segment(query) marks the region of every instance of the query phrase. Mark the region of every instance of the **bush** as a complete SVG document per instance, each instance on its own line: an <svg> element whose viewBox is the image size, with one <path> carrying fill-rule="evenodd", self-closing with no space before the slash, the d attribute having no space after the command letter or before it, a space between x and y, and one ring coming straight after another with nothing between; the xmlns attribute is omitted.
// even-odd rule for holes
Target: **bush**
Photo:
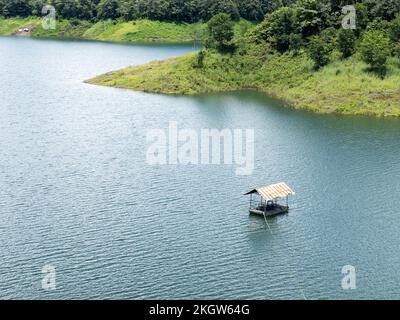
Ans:
<svg viewBox="0 0 400 320"><path fill-rule="evenodd" d="M385 66L387 59L391 52L390 44L390 40L386 37L384 33L380 31L371 30L365 33L360 44L360 53L363 60L373 68L381 68Z"/></svg>
<svg viewBox="0 0 400 320"><path fill-rule="evenodd" d="M347 29L349 30L343 29L342 28L339 32L338 37L338 48L341 53L343 58L347 58L353 55L355 51L355 44L357 40L357 39L353 30Z"/></svg>
<svg viewBox="0 0 400 320"><path fill-rule="evenodd" d="M221 52L230 52L234 51L234 46L233 42L234 34L234 24L232 20L228 14L223 13L215 15L213 18L211 18L207 24L208 35L206 41L206 48L214 48Z"/></svg>
<svg viewBox="0 0 400 320"><path fill-rule="evenodd" d="M76 18L72 18L70 19L70 23L72 26L76 26L80 25L80 20Z"/></svg>
<svg viewBox="0 0 400 320"><path fill-rule="evenodd" d="M330 62L330 56L332 51L332 47L325 40L318 36L315 36L311 38L309 45L309 53L310 57L314 62L316 70L326 65Z"/></svg>
<svg viewBox="0 0 400 320"><path fill-rule="evenodd" d="M203 68L204 66L205 55L205 51L203 50L202 50L197 54L196 59L193 65L194 68Z"/></svg>

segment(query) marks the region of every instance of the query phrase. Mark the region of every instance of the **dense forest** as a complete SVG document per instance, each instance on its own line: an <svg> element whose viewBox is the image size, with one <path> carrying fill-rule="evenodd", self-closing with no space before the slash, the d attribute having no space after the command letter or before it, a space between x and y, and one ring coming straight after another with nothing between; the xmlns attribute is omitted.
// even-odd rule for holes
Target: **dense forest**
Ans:
<svg viewBox="0 0 400 320"><path fill-rule="evenodd" d="M7 17L15 17L40 16L44 5L49 4L55 6L58 17L69 19L74 18L95 21L106 19L115 19L120 18L125 20L146 19L163 21L186 22L208 21L213 16L220 13L228 13L234 21L242 18L252 21L260 21L264 19L265 15L275 11L280 8L289 6L297 0L27 0L0 0L0 16ZM384 19L390 19L400 12L400 0L365 0L361 1L353 0L321 0L319 1L302 1L305 3L309 2L309 9L302 14L311 18L315 11L321 11L325 15L340 11L341 6L362 2L367 9L370 18L382 17ZM320 19L326 18L320 15ZM309 20L309 24L315 23ZM313 6L317 2L317 7Z"/></svg>
<svg viewBox="0 0 400 320"><path fill-rule="evenodd" d="M361 55L362 59L372 67L384 71L383 67L390 55L400 56L400 0L383 0L376 2L372 0L299 0L290 5L281 7L266 15L265 19L249 32L244 32L239 38L234 32L233 21L232 17L225 13L220 13L212 17L208 23L208 37L205 42L206 47L217 50L222 53L246 52L246 44L267 44L268 48L278 53L306 51L314 62L317 69L328 64L331 60L332 54L336 51L344 58L348 58L357 52ZM352 3L351 7L344 8L348 3ZM353 26L349 23L353 18ZM354 11L351 18L350 10ZM199 59L203 59L203 52Z"/></svg>
<svg viewBox="0 0 400 320"><path fill-rule="evenodd" d="M187 22L207 21L213 16L219 13L227 13L235 20L242 18L253 21L259 21L263 19L266 14L271 12L280 7L291 4L295 0L46 0L0 0L0 16L9 17L13 17L17 16L24 17L34 15L40 15L42 7L46 4L50 4L54 6L59 17L70 19L73 18L84 19L94 21L105 19L112 19L121 18L126 20L143 19L148 19L164 21Z"/></svg>
<svg viewBox="0 0 400 320"><path fill-rule="evenodd" d="M289 6L297 1L293 0L167 0L27 0L0 0L0 16L9 17L16 17L39 16L44 5L49 4L55 6L58 17L69 19L74 18L95 21L106 19L115 19L120 18L125 20L144 19L142 18L162 21L187 22L207 21L213 16L220 13L228 13L234 21L242 18L253 21L260 21L264 19L265 15L275 11L279 8ZM361 1L353 0L322 0L318 1L302 1L311 3L303 14L312 17L313 12L322 10L322 14L329 14L339 11L343 5L362 2L368 10L369 17L381 17L385 19L393 18L400 10L400 0L365 0ZM318 8L312 7L313 3L317 3ZM320 15L320 19L326 18ZM315 23L309 20L309 24Z"/></svg>

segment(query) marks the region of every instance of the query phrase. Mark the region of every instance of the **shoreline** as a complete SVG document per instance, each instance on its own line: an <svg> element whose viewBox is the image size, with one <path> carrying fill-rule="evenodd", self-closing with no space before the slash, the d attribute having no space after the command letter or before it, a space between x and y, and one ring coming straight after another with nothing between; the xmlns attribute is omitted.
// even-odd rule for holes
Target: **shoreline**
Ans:
<svg viewBox="0 0 400 320"><path fill-rule="evenodd" d="M40 41L51 40L55 41L78 42L90 42L108 44L112 45L141 46L145 46L149 47L153 46L155 47L170 46L183 46L181 47L193 46L192 42L155 42L137 41L133 42L105 40L101 40L85 38L71 38L67 37L59 38L55 37L29 36L5 35L0 34L0 38L28 39ZM197 46L195 50L196 51L200 50L203 47Z"/></svg>
<svg viewBox="0 0 400 320"><path fill-rule="evenodd" d="M149 93L163 94L177 96L194 96L199 94L216 93L239 91L250 88L282 102L285 107L297 110L304 110L320 114L327 114L384 117L400 117L400 74L397 60L392 60L389 66L389 74L384 80L375 75L366 71L366 65L354 58L346 60L337 60L317 71L313 71L311 62L304 53L294 57L287 54L270 56L256 72L249 66L237 68L244 57L227 57L208 52L204 69L193 68L196 53L190 53L182 56L160 61L154 61L144 65L125 68L94 77L84 82L89 84L120 88Z"/></svg>
<svg viewBox="0 0 400 320"><path fill-rule="evenodd" d="M156 44L177 45L181 44L186 45L193 43L201 46L201 39L196 36L203 31L206 26L202 23L196 23L192 24L184 23L163 22L150 20L135 20L131 21L111 20L100 21L95 23L84 20L73 20L63 19L57 20L56 29L52 30L46 30L41 27L41 18L35 17L29 17L25 18L0 18L0 36L7 36L22 37L36 39L84 40L128 44ZM29 32L19 31L28 28Z"/></svg>

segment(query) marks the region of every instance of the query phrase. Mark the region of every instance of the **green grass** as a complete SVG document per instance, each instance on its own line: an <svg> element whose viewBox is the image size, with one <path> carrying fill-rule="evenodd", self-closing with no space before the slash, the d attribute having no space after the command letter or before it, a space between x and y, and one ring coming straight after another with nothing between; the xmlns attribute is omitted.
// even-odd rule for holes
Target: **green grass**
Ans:
<svg viewBox="0 0 400 320"><path fill-rule="evenodd" d="M0 35L11 35L19 29L31 25L36 26L32 34L33 37L47 38L59 38L82 39L117 42L124 42L147 43L153 42L162 43L185 43L196 42L200 43L206 30L206 24L202 23L189 24L185 23L177 23L163 22L148 20L139 20L126 22L118 20L108 20L95 23L83 20L66 20L58 19L56 22L56 30L47 30L42 28L40 18L34 17L32 18L18 18L0 19ZM242 20L241 24L237 23L235 26L235 31L240 33L240 26L244 25L251 29L254 25L252 23Z"/></svg>
<svg viewBox="0 0 400 320"><path fill-rule="evenodd" d="M32 35L33 37L48 38L82 38L82 37L86 30L92 26L92 23L82 20L76 20L72 21L66 20L57 20L56 25L56 29L52 30L53 29L43 29L40 22L38 23Z"/></svg>
<svg viewBox="0 0 400 320"><path fill-rule="evenodd" d="M153 42L176 43L180 43L191 42L195 39L196 35L201 33L205 26L201 24L179 24L145 20L140 20L128 22L118 22L109 20L96 23L83 34L83 38L107 41L134 42Z"/></svg>
<svg viewBox="0 0 400 320"><path fill-rule="evenodd" d="M12 35L13 33L19 29L29 25L36 25L41 21L37 18L14 18L6 19L0 18L0 35Z"/></svg>
<svg viewBox="0 0 400 320"><path fill-rule="evenodd" d="M313 64L305 53L300 53L296 55L289 54L267 54L268 49L260 47L253 47L244 55L223 55L210 51L206 53L205 64L203 68L194 67L197 53L193 53L180 57L163 61L156 61L142 66L132 67L102 75L87 81L89 83L149 92L171 94L185 94L190 95L211 92L219 92L252 88L257 89L271 96L281 99L294 108L308 110L320 113L332 113L383 116L400 116L400 59L391 58L388 63L388 72L384 79L368 70L367 66L356 57L345 60L337 59L329 65L317 71L313 70Z"/></svg>
<svg viewBox="0 0 400 320"><path fill-rule="evenodd" d="M287 101L294 107L325 113L336 113L362 115L389 116L400 116L400 89L398 85L400 78L400 72L397 59L390 60L387 76L383 79L379 76L369 71L366 65L354 57L345 61L338 60L317 72L307 68L305 59L297 65L304 65L304 73L299 70L288 77L284 76L274 82L268 75L273 73L274 66L266 66L260 85L263 90ZM278 66L278 70L285 71ZM287 83L281 81L287 79Z"/></svg>
<svg viewBox="0 0 400 320"><path fill-rule="evenodd" d="M42 28L40 18L33 18L20 18L0 19L0 35L11 35L19 29L29 25L34 25L36 26L32 34L33 37L48 38L70 38L107 41L148 43L148 42L171 43L186 43L196 41L200 41L206 25L200 23L194 24L183 24L145 20L140 20L127 22L116 20L110 20L94 23L82 20L57 20L55 30L47 30Z"/></svg>

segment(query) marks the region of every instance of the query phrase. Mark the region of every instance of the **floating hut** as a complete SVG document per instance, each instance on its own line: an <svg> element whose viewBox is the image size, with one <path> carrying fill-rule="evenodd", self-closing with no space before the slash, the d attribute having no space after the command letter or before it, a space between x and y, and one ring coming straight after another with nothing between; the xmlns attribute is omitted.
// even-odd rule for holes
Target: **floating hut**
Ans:
<svg viewBox="0 0 400 320"><path fill-rule="evenodd" d="M281 183L260 187L253 190L244 195L250 195L250 206L249 210L250 214L260 215L265 217L272 216L289 212L288 197L296 193L286 184L282 183ZM279 204L279 200L286 199L286 205Z"/></svg>

